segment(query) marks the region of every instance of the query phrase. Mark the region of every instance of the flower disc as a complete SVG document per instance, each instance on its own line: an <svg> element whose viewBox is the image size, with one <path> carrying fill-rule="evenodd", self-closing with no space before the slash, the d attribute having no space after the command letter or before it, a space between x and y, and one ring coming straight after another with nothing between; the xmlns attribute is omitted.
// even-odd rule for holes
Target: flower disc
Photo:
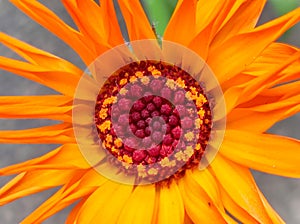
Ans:
<svg viewBox="0 0 300 224"><path fill-rule="evenodd" d="M214 157L222 140L225 128L225 115L224 102L221 91L217 82L213 75L201 58L188 49L177 44L164 41L161 48L154 40L143 40L130 43L130 46L124 45L119 46L102 55L89 67L88 71L92 76L84 75L78 86L74 103L74 127L76 138L82 152L92 166L103 175L118 182L130 184L145 184L165 181L183 176L186 169L205 168Z"/></svg>

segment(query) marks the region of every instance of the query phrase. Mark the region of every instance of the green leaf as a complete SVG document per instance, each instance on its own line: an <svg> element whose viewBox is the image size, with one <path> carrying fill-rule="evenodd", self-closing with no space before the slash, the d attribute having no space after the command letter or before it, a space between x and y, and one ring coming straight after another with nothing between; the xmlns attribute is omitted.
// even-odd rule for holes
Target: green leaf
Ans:
<svg viewBox="0 0 300 224"><path fill-rule="evenodd" d="M143 6L148 18L154 29L159 39L163 36L164 32L169 21L175 8L177 1L178 0L141 0Z"/></svg>

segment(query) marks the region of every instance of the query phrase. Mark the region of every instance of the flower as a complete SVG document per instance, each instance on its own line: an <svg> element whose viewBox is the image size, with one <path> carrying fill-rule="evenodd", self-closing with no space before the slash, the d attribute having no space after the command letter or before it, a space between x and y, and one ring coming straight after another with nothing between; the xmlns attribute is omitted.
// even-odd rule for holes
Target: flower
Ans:
<svg viewBox="0 0 300 224"><path fill-rule="evenodd" d="M0 38L2 43L18 53L25 61L0 57L0 67L58 91L61 95L37 96L1 96L0 116L4 118L45 118L62 121L58 124L32 129L0 132L0 142L17 143L58 143L62 146L40 157L1 169L0 175L18 175L0 190L0 205L6 204L18 198L50 188L61 186L58 191L25 219L22 223L38 223L74 202L79 201L69 215L67 223L116 223L151 223L218 223L235 222L235 218L244 223L284 223L268 203L256 185L249 168L273 174L296 178L300 176L299 165L299 140L265 133L269 128L278 121L299 112L299 82L300 56L299 49L288 45L275 42L278 37L300 20L300 8L261 26L255 27L265 1L260 0L246 1L187 1L179 0L164 35L164 40L180 44L196 52L211 68L222 88L226 104L226 133L218 154L209 166L202 170L197 169L188 161L183 173L176 171L172 173L170 182L161 181L143 185L125 185L111 180L96 172L81 153L72 130L78 123L72 123L73 116L72 111L77 104L73 104L77 85L81 82L83 72L74 65L62 59L1 33ZM91 0L74 1L61 0L79 29L71 28L38 1L24 0L11 0L15 5L29 16L63 40L78 53L87 66L92 64L99 56L124 42L118 24L112 1L102 0L100 6ZM156 38L138 1L120 1L119 4L126 23L130 41ZM160 173L153 166L148 171L143 164L146 155L140 151L135 155L129 154L117 160L130 164L137 161L137 172L143 177ZM164 99L158 98L148 100L153 104L163 102L161 114L174 113L176 118L168 117L168 122L176 124L178 116ZM122 150L120 140L105 132L105 142L112 153ZM105 121L99 124L98 135L111 128L108 118L109 113L103 110L100 115ZM180 79L165 81L173 88L186 88L187 79L179 75ZM121 82L129 82L135 85L143 71L141 63L137 66L139 73ZM158 77L162 71L159 65L151 62L148 72ZM192 152L190 146L187 152L179 151L174 158L186 160ZM193 101L193 91L200 94L197 84L188 86L192 92L186 95ZM162 166L172 166L172 162L165 155L161 161ZM139 86L135 86L136 92L129 89L120 93L139 94ZM208 113L208 109L197 107L200 117ZM149 77L140 82L150 86L152 81ZM209 97L202 95L197 102L209 101ZM139 136L145 136L146 128L139 128ZM84 126L86 121L84 117L75 121ZM109 105L113 105L114 98L106 98ZM149 102L145 114L153 111ZM187 140L193 138L193 133L187 133ZM123 98L122 108L127 106L126 99ZM164 152L168 155L172 148L165 148ZM140 102L132 107L143 107ZM185 126L189 127L190 123L186 118ZM174 133L183 129L173 128ZM158 78L155 87L161 85ZM194 156L201 160L202 154ZM202 148L198 145L193 151ZM132 115L132 121L138 115Z"/></svg>

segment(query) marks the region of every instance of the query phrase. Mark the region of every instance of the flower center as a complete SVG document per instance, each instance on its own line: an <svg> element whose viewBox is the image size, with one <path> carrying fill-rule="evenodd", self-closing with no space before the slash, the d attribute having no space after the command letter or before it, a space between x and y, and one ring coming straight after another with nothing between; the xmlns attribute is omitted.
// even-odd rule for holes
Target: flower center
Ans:
<svg viewBox="0 0 300 224"><path fill-rule="evenodd" d="M130 174L137 173L138 178L150 179L159 174L164 175L172 170L171 175L167 175L167 178L181 177L185 171L198 165L207 146L211 131L212 121L209 99L204 92L204 88L190 75L179 67L160 61L143 60L138 62L133 62L121 68L109 77L98 95L95 110L95 121L98 135L107 153L112 155L122 164L119 169Z"/></svg>

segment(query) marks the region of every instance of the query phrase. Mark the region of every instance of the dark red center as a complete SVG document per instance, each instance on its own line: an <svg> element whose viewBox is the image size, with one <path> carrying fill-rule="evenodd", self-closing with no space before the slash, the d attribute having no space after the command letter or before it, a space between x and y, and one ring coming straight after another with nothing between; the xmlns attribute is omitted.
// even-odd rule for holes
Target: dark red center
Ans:
<svg viewBox="0 0 300 224"><path fill-rule="evenodd" d="M140 165L146 166L155 164L151 169L145 171L148 176L154 175L158 172L176 167L177 171L173 176L177 176L185 170L198 164L208 142L211 128L211 113L209 103L202 87L186 72L176 66L161 62L151 61L141 61L132 63L121 68L110 77L100 91L95 109L95 121L99 137L105 149L119 160L127 164ZM177 168L176 164L182 164Z"/></svg>

